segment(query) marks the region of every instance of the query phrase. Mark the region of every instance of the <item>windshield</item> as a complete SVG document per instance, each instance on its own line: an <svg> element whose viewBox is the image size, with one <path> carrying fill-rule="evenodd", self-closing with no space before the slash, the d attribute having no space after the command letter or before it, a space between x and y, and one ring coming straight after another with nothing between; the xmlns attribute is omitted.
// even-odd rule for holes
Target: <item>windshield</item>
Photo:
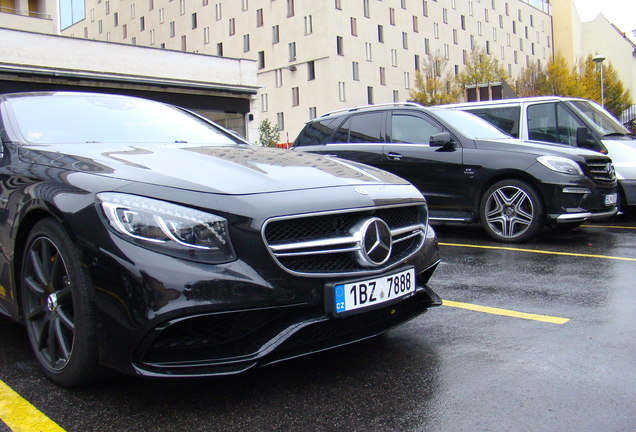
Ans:
<svg viewBox="0 0 636 432"><path fill-rule="evenodd" d="M601 107L596 103L589 101L571 101L571 104L575 106L579 110L582 115L593 128L602 135L615 134L628 134L630 132Z"/></svg>
<svg viewBox="0 0 636 432"><path fill-rule="evenodd" d="M120 96L79 94L59 94L9 98L8 103L17 123L17 128L24 142L36 144L85 143L107 142L114 143L175 143L234 144L238 142L213 126L172 106L148 100Z"/></svg>
<svg viewBox="0 0 636 432"><path fill-rule="evenodd" d="M507 139L512 137L496 127L484 120L470 113L451 109L440 108L433 111L440 118L467 137L473 139Z"/></svg>

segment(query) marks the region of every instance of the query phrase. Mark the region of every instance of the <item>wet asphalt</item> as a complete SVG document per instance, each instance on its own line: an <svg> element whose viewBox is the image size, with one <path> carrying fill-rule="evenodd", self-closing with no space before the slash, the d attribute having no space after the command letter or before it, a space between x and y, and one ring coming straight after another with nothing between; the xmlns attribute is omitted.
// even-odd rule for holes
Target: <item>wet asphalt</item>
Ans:
<svg viewBox="0 0 636 432"><path fill-rule="evenodd" d="M347 347L259 369L234 377L175 381L151 380L120 376L103 383L79 389L62 389L48 382L40 372L31 353L24 328L5 319L0 320L0 379L67 431L557 431L636 431L636 218L618 217L602 223L588 224L573 231L545 230L537 240L517 246L493 242L476 226L436 226L443 260L429 284L444 300L569 319L564 325L442 306L382 336ZM0 423L0 432L10 430Z"/></svg>

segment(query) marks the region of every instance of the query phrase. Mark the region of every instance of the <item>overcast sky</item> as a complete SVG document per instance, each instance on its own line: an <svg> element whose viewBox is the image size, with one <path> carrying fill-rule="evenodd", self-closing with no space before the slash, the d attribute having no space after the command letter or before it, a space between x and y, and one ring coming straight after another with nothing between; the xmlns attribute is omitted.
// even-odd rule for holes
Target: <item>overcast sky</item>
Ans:
<svg viewBox="0 0 636 432"><path fill-rule="evenodd" d="M593 21L600 12L605 18L628 36L632 41L636 43L636 37L632 34L632 30L636 30L636 0L573 0L580 18L582 22Z"/></svg>

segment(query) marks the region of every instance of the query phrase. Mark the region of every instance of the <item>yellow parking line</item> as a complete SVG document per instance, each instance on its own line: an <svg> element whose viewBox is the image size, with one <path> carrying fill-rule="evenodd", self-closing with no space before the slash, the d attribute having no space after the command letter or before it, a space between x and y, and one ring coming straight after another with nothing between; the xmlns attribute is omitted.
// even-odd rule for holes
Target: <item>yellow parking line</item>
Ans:
<svg viewBox="0 0 636 432"><path fill-rule="evenodd" d="M557 324L563 324L569 321L569 319L536 314L532 314L508 310L496 308L488 307L465 303L443 300L443 305L453 307L465 309L480 312L513 317Z"/></svg>
<svg viewBox="0 0 636 432"><path fill-rule="evenodd" d="M2 381L0 381L0 419L14 432L64 432L64 430L24 399Z"/></svg>
<svg viewBox="0 0 636 432"><path fill-rule="evenodd" d="M554 255L558 255L582 257L595 258L629 261L636 262L636 258L621 257L601 255L574 253L539 250L496 246L488 246L468 244L464 244L444 243L440 242L439 245L444 246L464 247L488 249L505 250L534 253Z"/></svg>
<svg viewBox="0 0 636 432"><path fill-rule="evenodd" d="M636 227L626 226L607 226L591 224L584 224L586 225L582 225L582 227L589 228L601 228L620 229L636 229Z"/></svg>

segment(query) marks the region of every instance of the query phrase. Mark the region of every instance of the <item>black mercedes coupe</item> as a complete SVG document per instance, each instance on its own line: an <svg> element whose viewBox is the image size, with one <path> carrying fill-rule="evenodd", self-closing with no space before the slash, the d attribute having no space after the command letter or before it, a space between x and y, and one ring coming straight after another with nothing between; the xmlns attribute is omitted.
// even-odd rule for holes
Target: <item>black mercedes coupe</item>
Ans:
<svg viewBox="0 0 636 432"><path fill-rule="evenodd" d="M63 386L77 386L100 380L117 372L152 377L192 377L230 374L373 337L413 318L442 301L426 284L440 261L435 232L429 225L426 200L415 187L393 174L358 163L280 149L255 146L194 113L162 103L116 95L61 92L0 95L0 312L25 324L35 355L48 379Z"/></svg>

